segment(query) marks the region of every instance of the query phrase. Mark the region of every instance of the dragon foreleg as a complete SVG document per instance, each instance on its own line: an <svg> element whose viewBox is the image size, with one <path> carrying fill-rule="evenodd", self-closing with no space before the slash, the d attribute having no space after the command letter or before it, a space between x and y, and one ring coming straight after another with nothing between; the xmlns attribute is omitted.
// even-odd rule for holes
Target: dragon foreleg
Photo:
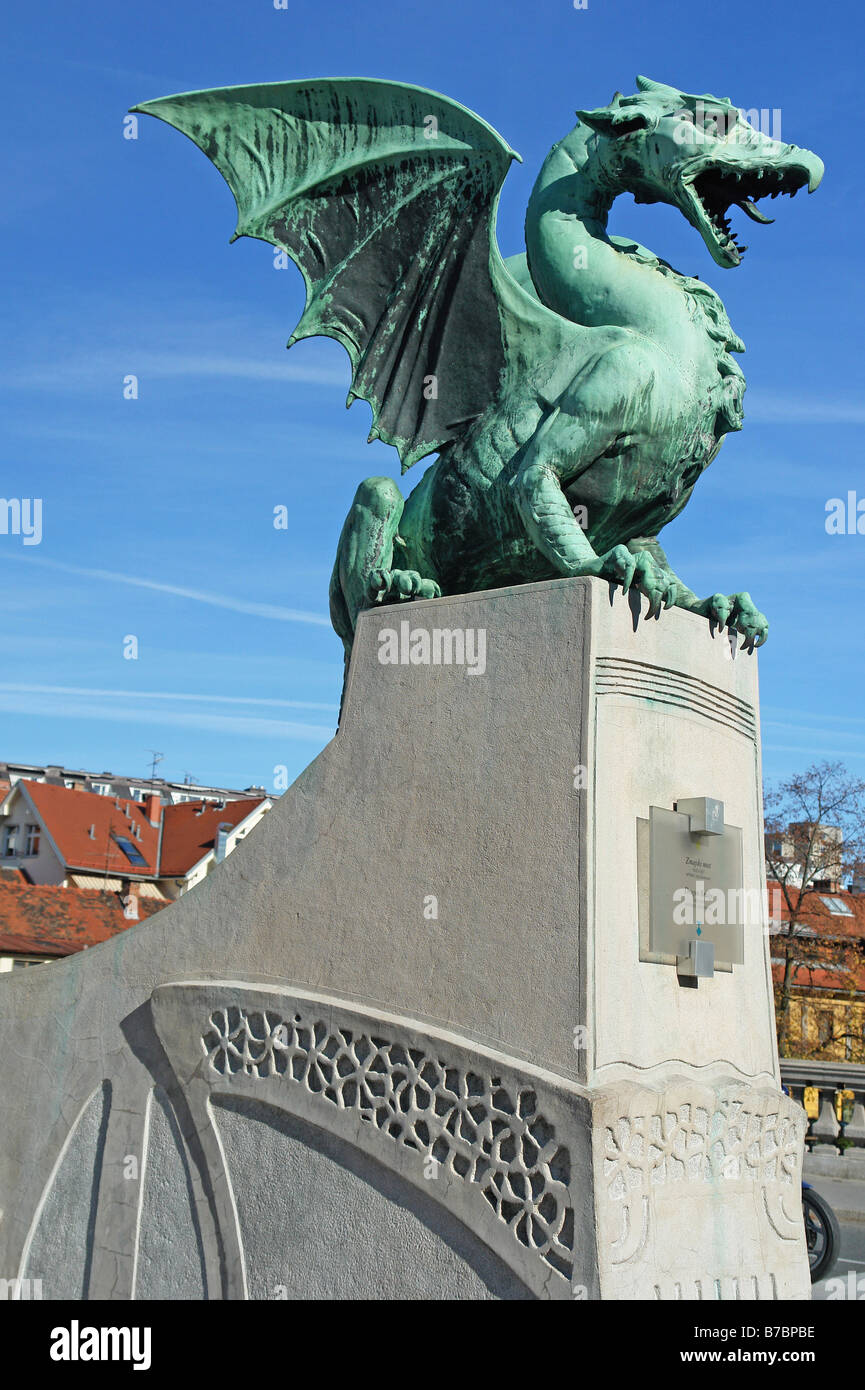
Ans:
<svg viewBox="0 0 865 1390"><path fill-rule="evenodd" d="M635 587L649 598L651 614L674 602L672 583L658 568L650 551L618 545L601 555L595 551L585 532L578 523L562 489L560 479L553 462L533 462L524 464L514 478L515 501L528 535L537 548L563 576L596 575L621 585L625 591Z"/></svg>

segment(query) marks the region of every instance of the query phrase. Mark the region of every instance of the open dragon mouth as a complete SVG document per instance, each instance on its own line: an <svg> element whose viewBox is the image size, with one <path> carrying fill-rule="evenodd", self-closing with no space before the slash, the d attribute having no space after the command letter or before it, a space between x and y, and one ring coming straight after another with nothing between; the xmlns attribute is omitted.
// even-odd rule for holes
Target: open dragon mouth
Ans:
<svg viewBox="0 0 865 1390"><path fill-rule="evenodd" d="M727 267L738 266L748 246L738 244L727 213L736 205L752 220L761 224L774 222L756 204L759 199L786 194L793 196L803 187L816 188L815 172L798 164L790 164L744 168L710 166L683 182L686 215L699 231L716 261Z"/></svg>

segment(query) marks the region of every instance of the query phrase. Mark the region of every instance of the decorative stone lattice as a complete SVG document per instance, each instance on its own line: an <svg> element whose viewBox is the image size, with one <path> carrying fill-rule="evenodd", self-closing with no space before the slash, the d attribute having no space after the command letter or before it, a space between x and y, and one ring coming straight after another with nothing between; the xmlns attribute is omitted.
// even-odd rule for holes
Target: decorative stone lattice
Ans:
<svg viewBox="0 0 865 1390"><path fill-rule="evenodd" d="M749 1177L760 1185L771 1181L793 1184L803 1139L803 1128L795 1119L777 1113L765 1115L748 1109L742 1102L733 1098L722 1100L714 1110L685 1102L672 1111L619 1118L612 1127L607 1127L604 1169L610 1198L617 1201L657 1184L682 1181L710 1181Z"/></svg>
<svg viewBox="0 0 865 1390"><path fill-rule="evenodd" d="M519 1244L536 1253L557 1273L568 1280L573 1273L574 1217L569 1195L570 1154L556 1139L554 1127L537 1111L537 1096L532 1088L506 1089L498 1076L484 1076L466 1068L456 1067L416 1047L303 1018L297 1013L289 1023L268 1011L249 1011L230 1005L213 1011L201 1042L210 1065L221 1076L241 1074L249 1078L286 1077L340 1109L354 1111L383 1134L433 1160L465 1182L476 1184L498 1218L508 1225Z"/></svg>

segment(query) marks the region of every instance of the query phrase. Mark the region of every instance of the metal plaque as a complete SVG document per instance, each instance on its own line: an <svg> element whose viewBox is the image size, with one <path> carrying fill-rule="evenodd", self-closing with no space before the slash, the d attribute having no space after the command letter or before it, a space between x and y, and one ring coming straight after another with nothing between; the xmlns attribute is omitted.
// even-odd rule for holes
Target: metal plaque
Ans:
<svg viewBox="0 0 865 1390"><path fill-rule="evenodd" d="M722 834L692 831L690 815L651 806L650 815L650 950L686 959L691 953L690 943L696 940L713 944L715 964L738 964L744 962L744 927L750 903L743 887L742 828L725 825Z"/></svg>

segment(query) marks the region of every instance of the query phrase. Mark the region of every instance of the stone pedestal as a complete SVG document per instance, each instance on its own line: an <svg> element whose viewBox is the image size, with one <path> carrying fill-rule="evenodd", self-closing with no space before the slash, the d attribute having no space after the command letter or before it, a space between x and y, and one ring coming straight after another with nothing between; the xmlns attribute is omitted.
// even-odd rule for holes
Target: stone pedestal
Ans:
<svg viewBox="0 0 865 1390"><path fill-rule="evenodd" d="M245 843L191 894L110 944L0 982L0 1036L10 1063L0 1078L1 1273L43 1279L43 1297L809 1298L799 1184L805 1114L780 1093L766 930L746 928L744 963L690 985L649 948L646 820L651 806L671 808L677 798L716 796L744 835L744 887L763 890L756 659L681 610L646 622L638 603L597 580L567 580L369 611L360 620L341 730Z"/></svg>

